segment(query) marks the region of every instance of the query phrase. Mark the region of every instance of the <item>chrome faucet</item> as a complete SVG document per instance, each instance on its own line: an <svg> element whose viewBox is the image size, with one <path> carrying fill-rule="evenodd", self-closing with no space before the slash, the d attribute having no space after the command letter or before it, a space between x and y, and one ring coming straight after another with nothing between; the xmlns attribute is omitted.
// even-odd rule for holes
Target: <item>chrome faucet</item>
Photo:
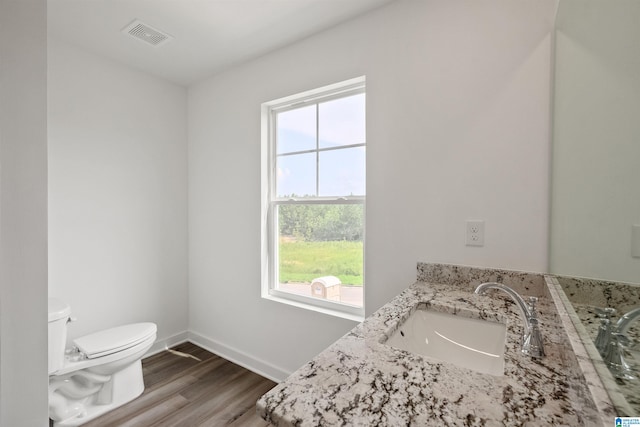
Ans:
<svg viewBox="0 0 640 427"><path fill-rule="evenodd" d="M632 323L640 318L640 306L623 315L611 329L605 338L600 338L600 332L595 344L604 360L607 365L614 376L619 379L632 380L638 378L628 363L625 358L626 349L631 343L631 339L627 336L627 332ZM598 338L602 339L599 341L600 346L598 346ZM614 311L613 309L604 309Z"/></svg>
<svg viewBox="0 0 640 427"><path fill-rule="evenodd" d="M600 320L600 325L598 330L598 334L595 341L595 347L603 357L608 347L611 340L611 335L613 327L611 321L611 317L616 314L616 309L608 307L603 309L596 308L596 313Z"/></svg>
<svg viewBox="0 0 640 427"><path fill-rule="evenodd" d="M536 304L538 299L535 297L529 297L529 306L515 290L503 284L495 282L488 282L480 285L475 289L475 294L483 295L487 289L498 289L503 291L509 295L519 308L523 319L524 327L522 339L522 353L526 354L533 358L541 358L545 356L542 335L539 327L539 323L536 310Z"/></svg>

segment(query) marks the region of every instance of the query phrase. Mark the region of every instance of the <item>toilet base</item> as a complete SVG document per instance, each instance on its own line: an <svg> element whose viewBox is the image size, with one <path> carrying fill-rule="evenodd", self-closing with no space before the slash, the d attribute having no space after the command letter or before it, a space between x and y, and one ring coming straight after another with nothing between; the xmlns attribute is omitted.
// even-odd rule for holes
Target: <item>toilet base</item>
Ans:
<svg viewBox="0 0 640 427"><path fill-rule="evenodd" d="M78 373L69 373L58 378L50 376L50 390L54 388L50 393L50 413L57 413L66 412L73 415L67 418L53 421L53 427L76 427L88 422L110 411L131 401L141 395L144 390L141 361L138 359L127 367L111 375L110 380L104 383L93 393L85 397L68 397L55 389L56 381L63 382L74 381L73 376L82 376ZM55 398L51 397L55 392L59 394ZM89 375L92 371L88 369ZM79 382L86 382L85 379Z"/></svg>

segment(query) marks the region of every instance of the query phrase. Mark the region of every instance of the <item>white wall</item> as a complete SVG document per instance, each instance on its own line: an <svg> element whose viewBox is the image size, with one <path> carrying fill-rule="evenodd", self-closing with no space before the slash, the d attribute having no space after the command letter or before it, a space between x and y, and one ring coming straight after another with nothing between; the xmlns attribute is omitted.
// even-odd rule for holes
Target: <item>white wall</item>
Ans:
<svg viewBox="0 0 640 427"><path fill-rule="evenodd" d="M620 281L640 282L640 258L631 257L631 224L640 224L640 201L638 186L640 182L640 43L640 2L633 0L600 1L562 0L558 17L555 93L551 255L551 271L555 273Z"/></svg>
<svg viewBox="0 0 640 427"><path fill-rule="evenodd" d="M189 216L190 330L203 341L276 378L295 369L352 327L352 322L260 299L260 103L361 75L367 75L367 170L366 313L370 314L415 280L417 261L447 262L537 271L547 269L550 106L550 38L556 1L468 0L470 1L401 1L189 87ZM465 219L485 219L485 247L475 249L464 245Z"/></svg>
<svg viewBox="0 0 640 427"><path fill-rule="evenodd" d="M70 338L129 322L150 321L157 323L159 341L180 334L186 338L188 285L187 266L187 112L186 89L50 39L48 84L49 140L49 294L69 303L78 321L70 325Z"/></svg>
<svg viewBox="0 0 640 427"><path fill-rule="evenodd" d="M47 388L47 195L46 74L46 2L42 0L0 0L0 327L0 426L33 427L48 425Z"/></svg>

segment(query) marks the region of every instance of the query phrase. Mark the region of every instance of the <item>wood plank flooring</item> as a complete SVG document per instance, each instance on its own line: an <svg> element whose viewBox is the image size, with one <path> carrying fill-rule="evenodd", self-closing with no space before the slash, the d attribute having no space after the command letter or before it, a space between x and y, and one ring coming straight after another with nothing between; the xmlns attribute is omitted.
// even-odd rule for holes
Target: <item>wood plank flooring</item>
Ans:
<svg viewBox="0 0 640 427"><path fill-rule="evenodd" d="M201 361L188 357L184 357L165 351L143 360L143 370L146 389L139 398L84 425L86 427L169 427L173 426L188 427L208 427L217 426L244 427L262 427L270 425L257 416L255 410L255 403L259 397L273 387L275 383L254 373L217 356L191 343L185 343L172 348L180 352L192 355Z"/></svg>

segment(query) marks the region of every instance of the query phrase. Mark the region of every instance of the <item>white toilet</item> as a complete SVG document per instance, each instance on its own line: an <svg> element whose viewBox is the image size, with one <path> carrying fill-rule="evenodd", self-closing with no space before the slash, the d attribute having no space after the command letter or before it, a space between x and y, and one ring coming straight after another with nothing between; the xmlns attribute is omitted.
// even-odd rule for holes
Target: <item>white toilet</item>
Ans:
<svg viewBox="0 0 640 427"><path fill-rule="evenodd" d="M155 342L157 329L155 323L135 323L100 331L75 339L71 347L66 349L67 325L70 320L70 306L57 299L49 297L48 306L48 341L49 403L49 414L54 426L78 426L134 399L144 392L144 384L142 374L141 358Z"/></svg>

